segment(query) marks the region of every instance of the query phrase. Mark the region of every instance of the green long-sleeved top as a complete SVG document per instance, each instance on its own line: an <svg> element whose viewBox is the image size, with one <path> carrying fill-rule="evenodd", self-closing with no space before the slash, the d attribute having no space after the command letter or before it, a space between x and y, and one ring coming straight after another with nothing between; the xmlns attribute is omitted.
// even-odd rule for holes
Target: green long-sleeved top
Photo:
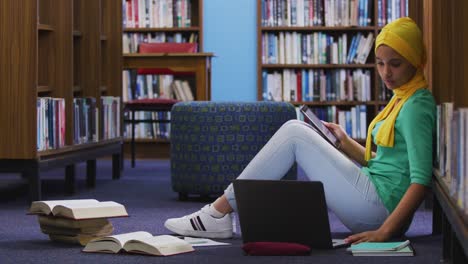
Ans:
<svg viewBox="0 0 468 264"><path fill-rule="evenodd" d="M434 98L430 92L426 89L420 89L413 94L405 103L399 113L395 122L394 131L394 147L387 147L377 146L376 157L369 160L367 167L363 167L362 170L368 176L375 186L378 194L390 214L396 207L408 188L410 184L415 183L427 186L431 186L433 153L433 138L435 134L435 126L436 110ZM379 128L383 121L379 121L375 126L372 132L373 139L375 144L375 136Z"/></svg>

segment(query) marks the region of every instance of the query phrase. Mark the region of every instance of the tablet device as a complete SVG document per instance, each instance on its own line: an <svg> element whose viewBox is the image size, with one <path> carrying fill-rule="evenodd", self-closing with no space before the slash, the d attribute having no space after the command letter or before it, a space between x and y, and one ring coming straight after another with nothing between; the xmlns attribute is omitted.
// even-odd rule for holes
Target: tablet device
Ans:
<svg viewBox="0 0 468 264"><path fill-rule="evenodd" d="M339 144L339 142L337 138L332 131L327 128L322 122L313 112L307 105L301 105L300 110L303 114L307 123L311 124L320 135L336 148L338 148Z"/></svg>

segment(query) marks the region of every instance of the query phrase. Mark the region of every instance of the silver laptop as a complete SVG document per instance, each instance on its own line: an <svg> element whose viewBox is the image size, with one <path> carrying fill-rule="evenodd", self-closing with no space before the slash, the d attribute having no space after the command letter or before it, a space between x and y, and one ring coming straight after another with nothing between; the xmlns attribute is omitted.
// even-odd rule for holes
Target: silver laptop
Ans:
<svg viewBox="0 0 468 264"><path fill-rule="evenodd" d="M233 185L238 208L238 214L243 242L292 242L306 245L312 248L329 249L347 245L343 239L332 239L330 230L329 221L323 186L322 182L314 181L262 180L234 180Z"/></svg>

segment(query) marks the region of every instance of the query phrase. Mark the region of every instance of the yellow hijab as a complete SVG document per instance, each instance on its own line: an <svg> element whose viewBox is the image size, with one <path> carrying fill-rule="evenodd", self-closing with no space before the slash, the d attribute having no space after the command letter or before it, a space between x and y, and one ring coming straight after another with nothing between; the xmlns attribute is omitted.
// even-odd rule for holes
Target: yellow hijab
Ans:
<svg viewBox="0 0 468 264"><path fill-rule="evenodd" d="M393 147L394 143L394 124L399 112L406 101L419 89L428 87L422 70L426 61L426 56L421 31L413 20L407 17L403 17L388 24L384 27L377 37L375 47L375 52L380 45L386 45L392 48L412 64L417 70L413 78L405 84L397 88L393 89L394 95L387 105L374 119L369 125L366 142L365 161L371 160L372 131L378 121L384 120L377 133L375 138L377 145L387 147Z"/></svg>

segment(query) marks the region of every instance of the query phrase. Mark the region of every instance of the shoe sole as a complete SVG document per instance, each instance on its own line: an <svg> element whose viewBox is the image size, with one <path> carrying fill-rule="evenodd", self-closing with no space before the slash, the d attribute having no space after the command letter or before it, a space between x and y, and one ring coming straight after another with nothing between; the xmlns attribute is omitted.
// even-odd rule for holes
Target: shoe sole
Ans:
<svg viewBox="0 0 468 264"><path fill-rule="evenodd" d="M229 230L217 232L202 231L190 230L186 230L180 229L165 222L164 226L171 231L180 235L207 238L211 238L215 239L217 238L221 239L232 238L233 234L232 230Z"/></svg>

